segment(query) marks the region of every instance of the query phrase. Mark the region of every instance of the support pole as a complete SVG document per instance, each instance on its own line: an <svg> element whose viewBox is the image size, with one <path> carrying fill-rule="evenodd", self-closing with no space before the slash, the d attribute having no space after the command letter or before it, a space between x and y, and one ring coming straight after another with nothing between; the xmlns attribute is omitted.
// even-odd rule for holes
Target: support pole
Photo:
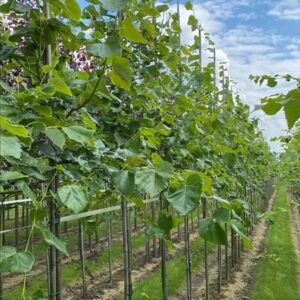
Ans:
<svg viewBox="0 0 300 300"><path fill-rule="evenodd" d="M205 239L204 244L204 252L205 270L205 285L206 289L205 294L205 299L208 300L209 298L209 282L208 265L208 243ZM202 204L203 214L203 218L207 218L207 200L204 196L204 198L202 198Z"/></svg>
<svg viewBox="0 0 300 300"><path fill-rule="evenodd" d="M186 280L187 296L186 300L192 300L192 279L191 266L190 249L190 245L189 220L188 216L185 216L184 219L184 226L185 230L184 234L185 244L185 253L186 273Z"/></svg>
<svg viewBox="0 0 300 300"><path fill-rule="evenodd" d="M123 230L123 244L124 266L124 299L127 300L132 300L132 288L131 269L131 253L130 240L129 242L130 236L128 212L127 200L126 198L122 196L121 205L122 210Z"/></svg>
<svg viewBox="0 0 300 300"><path fill-rule="evenodd" d="M84 250L84 228L81 220L79 220L79 235L80 253L80 264L81 268L82 284L82 299L87 299L87 294L86 275L85 259Z"/></svg>
<svg viewBox="0 0 300 300"><path fill-rule="evenodd" d="M160 238L160 246L161 264L161 278L162 284L163 300L168 300L168 293L167 278L166 259L166 247L163 238ZM159 198L160 207L160 211L162 211L164 209L164 205L163 196L161 192Z"/></svg>

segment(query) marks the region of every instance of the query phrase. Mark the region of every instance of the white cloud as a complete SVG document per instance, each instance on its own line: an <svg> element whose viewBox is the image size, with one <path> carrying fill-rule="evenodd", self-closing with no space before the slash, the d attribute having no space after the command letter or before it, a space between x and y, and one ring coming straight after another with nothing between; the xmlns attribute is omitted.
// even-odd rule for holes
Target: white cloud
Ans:
<svg viewBox="0 0 300 300"><path fill-rule="evenodd" d="M274 5L274 2L272 2L274 6L273 6L269 12L267 13L270 15L275 16L281 19L296 20L300 20L300 0L284 0L280 1L276 1L278 2Z"/></svg>
<svg viewBox="0 0 300 300"><path fill-rule="evenodd" d="M235 16L238 18L244 20L250 20L257 19L258 17L257 13L253 12L249 12L251 13L239 13Z"/></svg>

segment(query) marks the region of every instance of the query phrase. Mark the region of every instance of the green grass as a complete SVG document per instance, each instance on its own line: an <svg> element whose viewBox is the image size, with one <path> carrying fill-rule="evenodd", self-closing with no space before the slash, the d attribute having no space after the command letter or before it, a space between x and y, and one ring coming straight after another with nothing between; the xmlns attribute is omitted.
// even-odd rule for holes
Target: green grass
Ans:
<svg viewBox="0 0 300 300"><path fill-rule="evenodd" d="M161 278L160 267L149 276L145 279L138 282L134 283L133 289L133 293L134 299L144 299L159 300L163 299L162 293L161 282ZM172 259L167 262L167 275L168 289L169 295L174 295L178 289L182 287L185 288L184 285L186 277L185 272L185 257L183 251L182 251ZM201 263L204 261L204 241L199 238L191 243L191 265L193 271L199 268ZM209 244L209 251L212 251L215 245ZM119 299L123 299L121 296Z"/></svg>
<svg viewBox="0 0 300 300"><path fill-rule="evenodd" d="M296 300L300 299L299 287L297 283L297 265L295 253L293 246L291 232L291 226L288 212L276 214L273 219L274 223L270 227L267 235L266 246L266 254L259 263L255 280L251 295L251 300ZM287 196L285 186L281 186L279 190L274 208L284 207L287 203Z"/></svg>

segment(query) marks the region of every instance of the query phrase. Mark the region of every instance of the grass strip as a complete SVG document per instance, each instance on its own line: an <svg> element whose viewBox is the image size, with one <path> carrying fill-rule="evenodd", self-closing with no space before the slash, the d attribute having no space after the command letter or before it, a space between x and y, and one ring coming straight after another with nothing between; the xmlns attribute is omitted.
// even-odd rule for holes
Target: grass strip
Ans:
<svg viewBox="0 0 300 300"><path fill-rule="evenodd" d="M297 265L295 252L292 240L291 227L291 222L288 212L282 212L274 216L272 225L269 227L266 241L265 254L258 264L255 280L251 293L251 300L265 299L280 300L286 299L293 300L300 299L299 287L297 283ZM279 189L275 204L274 209L284 207L288 204L286 186L281 185Z"/></svg>

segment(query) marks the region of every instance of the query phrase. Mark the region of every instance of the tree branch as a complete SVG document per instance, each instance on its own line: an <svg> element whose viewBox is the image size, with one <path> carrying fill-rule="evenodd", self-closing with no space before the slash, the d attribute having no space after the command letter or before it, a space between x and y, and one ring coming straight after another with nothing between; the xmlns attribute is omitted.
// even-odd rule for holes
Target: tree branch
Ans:
<svg viewBox="0 0 300 300"><path fill-rule="evenodd" d="M106 60L105 58L104 63L102 69L94 88L89 97L80 104L77 106L73 108L68 112L66 116L67 118L74 112L79 110L85 106L87 104L88 104L94 95L100 83L105 71L106 65Z"/></svg>

